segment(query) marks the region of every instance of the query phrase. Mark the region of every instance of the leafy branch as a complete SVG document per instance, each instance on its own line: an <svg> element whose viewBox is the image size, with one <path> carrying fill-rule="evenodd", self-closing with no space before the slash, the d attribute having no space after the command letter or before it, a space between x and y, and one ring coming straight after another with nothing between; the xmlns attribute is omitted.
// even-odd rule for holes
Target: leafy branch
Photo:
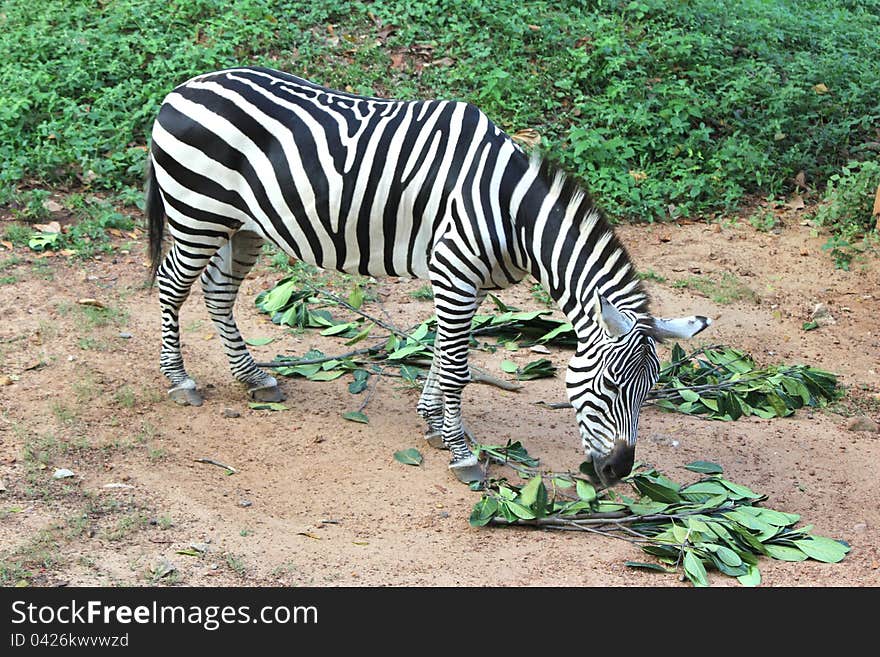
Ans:
<svg viewBox="0 0 880 657"><path fill-rule="evenodd" d="M850 550L849 544L809 533L812 525L796 528L801 516L759 506L766 496L724 478L722 468L712 462L698 461L686 465L687 469L707 476L687 485L678 484L652 468L639 466L623 481L633 489L630 495L609 490L598 490L587 480L592 473L590 463L582 464L580 474L554 473L534 474L520 464L537 465L518 442L502 447L481 447L495 461L510 465L529 480L523 485L512 484L505 478L489 479L485 484L483 497L474 505L469 521L472 526L521 526L551 530L591 532L637 544L645 552L656 557L659 563L627 561L627 566L680 574L697 586L708 586L707 568L735 578L744 585L752 586L760 584L759 556L785 561L802 561L809 558L830 563L840 562Z"/></svg>

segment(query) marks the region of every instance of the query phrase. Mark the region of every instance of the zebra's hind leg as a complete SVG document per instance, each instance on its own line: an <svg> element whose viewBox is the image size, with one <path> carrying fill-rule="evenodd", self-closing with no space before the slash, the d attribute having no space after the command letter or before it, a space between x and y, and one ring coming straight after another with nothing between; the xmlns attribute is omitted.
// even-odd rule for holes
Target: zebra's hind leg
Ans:
<svg viewBox="0 0 880 657"><path fill-rule="evenodd" d="M285 396L278 386L277 379L257 367L238 329L233 314L233 308L240 285L260 255L263 239L253 232L241 231L236 233L214 255L202 274L201 279L206 306L223 344L233 376L247 386L250 399L262 402L278 402L284 400Z"/></svg>
<svg viewBox="0 0 880 657"><path fill-rule="evenodd" d="M218 248L220 241L207 240L202 245L187 245L184 249L179 242L175 242L164 258L157 271L157 282L162 318L162 345L160 359L160 369L172 385L168 392L172 400L179 404L198 406L202 405L202 399L197 391L195 381L189 376L184 367L180 346L179 310L189 294L193 284Z"/></svg>

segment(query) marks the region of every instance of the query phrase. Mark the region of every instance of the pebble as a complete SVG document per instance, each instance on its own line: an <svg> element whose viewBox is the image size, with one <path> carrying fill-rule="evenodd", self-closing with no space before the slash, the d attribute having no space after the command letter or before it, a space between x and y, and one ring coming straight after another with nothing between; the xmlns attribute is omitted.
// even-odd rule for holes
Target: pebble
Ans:
<svg viewBox="0 0 880 657"><path fill-rule="evenodd" d="M120 332L117 336L123 339L130 339L134 336L131 333L127 332Z"/></svg>
<svg viewBox="0 0 880 657"><path fill-rule="evenodd" d="M75 473L68 469L64 468L60 468L55 470L53 474L53 479L60 479L74 477Z"/></svg>
<svg viewBox="0 0 880 657"><path fill-rule="evenodd" d="M223 417L230 418L236 418L240 417L241 413L235 409L229 408L225 408L222 412Z"/></svg>
<svg viewBox="0 0 880 657"><path fill-rule="evenodd" d="M244 508L251 507L253 503L252 501L244 499L239 500L239 506Z"/></svg>

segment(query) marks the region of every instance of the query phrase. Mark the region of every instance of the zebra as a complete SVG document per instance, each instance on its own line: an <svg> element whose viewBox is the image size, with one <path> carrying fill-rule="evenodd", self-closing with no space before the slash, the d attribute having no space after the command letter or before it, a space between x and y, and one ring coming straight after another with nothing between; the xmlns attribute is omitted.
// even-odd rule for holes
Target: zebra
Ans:
<svg viewBox="0 0 880 657"><path fill-rule="evenodd" d="M276 379L256 366L236 325L232 310L240 286L267 240L292 257L322 268L375 277L405 276L430 280L437 323L435 353L416 408L427 424L425 438L450 450L450 470L465 483L484 478L462 424L461 396L470 378L468 359L471 319L488 292L506 288L531 275L549 292L575 330L578 344L564 378L585 453L603 485L614 485L633 468L640 407L659 376L658 341L691 338L712 323L706 316L660 319L649 314L649 300L631 260L603 214L579 182L542 156L528 154L473 104L449 100L404 101L363 96L327 88L285 72L247 65L198 75L172 90L161 104L151 132L146 199L153 280L157 282L162 321L160 369L170 382L169 396L180 404L201 405L202 399L184 366L180 348L179 311L197 277L201 279L206 306L224 347L232 373L258 402L285 399ZM172 243L163 256L164 231Z"/></svg>

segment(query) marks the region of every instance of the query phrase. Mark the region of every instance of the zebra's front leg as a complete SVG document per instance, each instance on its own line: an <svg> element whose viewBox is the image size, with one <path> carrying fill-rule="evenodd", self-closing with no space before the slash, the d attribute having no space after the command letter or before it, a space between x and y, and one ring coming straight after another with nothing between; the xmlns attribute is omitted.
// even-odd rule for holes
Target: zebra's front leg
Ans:
<svg viewBox="0 0 880 657"><path fill-rule="evenodd" d="M255 233L243 231L234 234L226 244L218 250L203 273L201 279L206 306L223 344L233 376L248 387L248 393L252 400L263 402L279 402L286 399L275 378L258 368L241 335L233 315L233 308L240 285L260 255L263 239Z"/></svg>
<svg viewBox="0 0 880 657"><path fill-rule="evenodd" d="M438 327L432 369L435 373L436 385L442 393L442 421L441 432L443 443L451 452L449 467L458 479L466 483L484 480L485 474L476 457L471 450L462 423L461 402L462 391L470 379L468 356L472 318L476 310L478 297L476 289L459 284L451 285L445 281L434 280L435 307Z"/></svg>
<svg viewBox="0 0 880 657"><path fill-rule="evenodd" d="M430 369L418 403L417 410L428 425L425 431L425 439L431 447L438 449L446 449L442 432L444 420L444 409L443 392L440 387L437 375L437 357L432 359Z"/></svg>
<svg viewBox="0 0 880 657"><path fill-rule="evenodd" d="M444 408L444 393L440 386L437 374L438 370L438 360L435 356L431 362L431 366L418 403L417 410L426 422L428 426L425 432L425 438L429 445L436 449L448 449L443 440ZM477 292L474 310L478 309L488 293L482 289ZM468 430L464 428L465 434L469 439Z"/></svg>

